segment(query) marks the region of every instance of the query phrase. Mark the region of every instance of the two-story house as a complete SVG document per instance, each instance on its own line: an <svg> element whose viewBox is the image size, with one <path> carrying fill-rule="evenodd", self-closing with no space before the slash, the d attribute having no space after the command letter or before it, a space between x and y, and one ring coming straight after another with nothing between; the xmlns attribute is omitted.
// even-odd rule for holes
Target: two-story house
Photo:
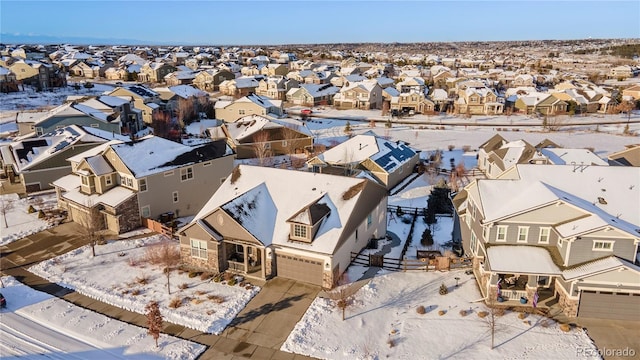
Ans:
<svg viewBox="0 0 640 360"><path fill-rule="evenodd" d="M638 263L638 250L640 242L640 202L629 199L640 199L640 167L626 167L577 165L527 165L515 166L496 179L476 180L468 185L454 197L453 201L459 221L462 244L465 253L473 258L473 270L480 289L487 302L513 304L545 308L556 299L559 307L568 316L631 320L640 321L640 267Z"/></svg>
<svg viewBox="0 0 640 360"><path fill-rule="evenodd" d="M221 83L226 80L230 80L235 78L234 74L227 70L213 69L209 69L198 72L193 79L193 85L201 90L209 92L218 91Z"/></svg>
<svg viewBox="0 0 640 360"><path fill-rule="evenodd" d="M366 110L373 109L380 109L382 106L382 89L375 79L371 80L358 82L346 83L333 98L334 104L337 109L362 109Z"/></svg>
<svg viewBox="0 0 640 360"><path fill-rule="evenodd" d="M264 116L268 115L276 117L283 116L284 112L281 100L274 100L267 97L254 94L250 94L234 101L219 100L214 104L215 110L216 118L228 122L233 122L247 115L260 115Z"/></svg>
<svg viewBox="0 0 640 360"><path fill-rule="evenodd" d="M258 87L256 90L256 94L268 97L272 99L279 100L286 100L286 94L291 88L298 87L299 83L295 80L286 78L281 76L272 76L265 79L260 80Z"/></svg>
<svg viewBox="0 0 640 360"><path fill-rule="evenodd" d="M141 218L158 218L163 214L171 213L175 217L194 215L217 189L232 170L235 155L223 140L192 147L173 142L159 137L148 136L136 141L123 143L107 143L67 159L71 162L72 173L53 182L59 206L68 210L71 220L82 224L86 214L97 210L103 215L100 227L116 233L126 232L141 226Z"/></svg>
<svg viewBox="0 0 640 360"><path fill-rule="evenodd" d="M146 63L141 67L140 72L137 76L137 81L145 83L158 83L163 82L166 75L177 70L177 68L173 66L166 63L160 62L150 62Z"/></svg>
<svg viewBox="0 0 640 360"><path fill-rule="evenodd" d="M291 88L286 94L287 101L293 104L298 105L311 107L321 105L329 105L333 104L333 97L337 94L340 89L330 84L316 84L304 83L295 88Z"/></svg>
<svg viewBox="0 0 640 360"><path fill-rule="evenodd" d="M108 93L111 96L126 97L132 99L136 109L142 110L142 118L145 124L151 125L153 121L153 116L155 112L159 111L161 101L158 93L146 87L139 85L128 85L130 86L118 87Z"/></svg>
<svg viewBox="0 0 640 360"><path fill-rule="evenodd" d="M412 114L410 113L421 114L434 112L435 104L425 96L423 92L406 92L404 93L398 93L397 96L392 96L390 99L390 109L399 113Z"/></svg>
<svg viewBox="0 0 640 360"><path fill-rule="evenodd" d="M264 279L276 276L332 288L349 265L352 252L358 252L366 246L370 239L384 237L386 232L386 214L387 200L386 189L370 180L291 170L240 165L230 175L189 224L179 230L182 263L194 268L216 272L229 271L241 274L248 278Z"/></svg>

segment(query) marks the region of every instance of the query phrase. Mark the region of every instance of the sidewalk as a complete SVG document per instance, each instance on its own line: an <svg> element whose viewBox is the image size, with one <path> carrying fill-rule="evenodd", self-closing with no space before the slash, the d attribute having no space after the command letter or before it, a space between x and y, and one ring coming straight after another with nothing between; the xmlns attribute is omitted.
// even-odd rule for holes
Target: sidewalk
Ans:
<svg viewBox="0 0 640 360"><path fill-rule="evenodd" d="M198 358L203 359L245 359L290 360L313 359L308 357L280 351L280 347L320 290L317 287L284 279L276 278L266 282L259 294L254 297L220 336L205 333L165 321L163 333L206 345L208 349ZM45 292L74 304L112 318L145 328L147 327L146 316L116 307L99 301L58 285L29 272L26 268L31 265L62 254L87 244L86 240L79 236L76 223L66 223L57 227L35 234L1 247L0 268L3 274L12 276L21 282L39 291Z"/></svg>

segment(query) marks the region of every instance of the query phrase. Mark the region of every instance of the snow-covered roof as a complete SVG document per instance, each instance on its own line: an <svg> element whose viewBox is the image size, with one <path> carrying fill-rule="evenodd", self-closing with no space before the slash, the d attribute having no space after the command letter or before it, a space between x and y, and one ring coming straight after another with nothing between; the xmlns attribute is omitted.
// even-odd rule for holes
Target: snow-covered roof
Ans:
<svg viewBox="0 0 640 360"><path fill-rule="evenodd" d="M86 161L93 173L97 176L99 176L114 172L114 170L109 163L105 160L103 156L99 155L97 155L90 157L86 158Z"/></svg>
<svg viewBox="0 0 640 360"><path fill-rule="evenodd" d="M544 248L528 246L508 245L499 245L497 246L491 246L487 248L487 255L492 271L501 273L522 274L535 274L558 275L562 272L554 263L549 252Z"/></svg>
<svg viewBox="0 0 640 360"><path fill-rule="evenodd" d="M544 155L554 164L560 165L573 164L599 165L606 166L609 164L594 153L587 149L577 149L555 148L543 148L539 151Z"/></svg>
<svg viewBox="0 0 640 360"><path fill-rule="evenodd" d="M188 146L159 137L153 136L149 136L137 141L112 145L111 147L136 178L147 176L158 172L167 171L187 165L209 160L230 154L228 147L222 142L213 142L193 147Z"/></svg>
<svg viewBox="0 0 640 360"><path fill-rule="evenodd" d="M625 266L629 266L633 268L637 271L640 271L640 268L628 262L614 256L611 256L588 262L582 265L562 271L562 275L565 280L571 280L588 276L602 272L617 269Z"/></svg>
<svg viewBox="0 0 640 360"><path fill-rule="evenodd" d="M242 165L237 170L241 174L232 184L230 175L195 217L192 223L207 216L218 208L222 209L239 222L258 240L266 246L273 244L324 254L333 254L342 238L345 227L367 186L352 197L344 201L343 194L349 189L367 180L346 177L291 170ZM293 242L289 241L290 227L287 221L302 210L314 203L324 203L330 210L329 215L324 219L311 243Z"/></svg>
<svg viewBox="0 0 640 360"><path fill-rule="evenodd" d="M121 186L117 186L102 194L97 194L88 195L81 192L78 188L70 190L63 194L62 197L66 199L85 206L95 206L98 204L103 204L108 206L115 207L119 205L126 200L135 195L135 191Z"/></svg>
<svg viewBox="0 0 640 360"><path fill-rule="evenodd" d="M181 98L186 99L192 97L206 96L207 93L194 87L190 85L178 85L176 86L169 86L169 90L174 93Z"/></svg>

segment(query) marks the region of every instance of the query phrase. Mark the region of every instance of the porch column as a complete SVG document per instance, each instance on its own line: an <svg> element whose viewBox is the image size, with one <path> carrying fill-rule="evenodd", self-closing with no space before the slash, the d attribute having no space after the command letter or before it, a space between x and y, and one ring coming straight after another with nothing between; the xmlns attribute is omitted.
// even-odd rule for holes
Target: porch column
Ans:
<svg viewBox="0 0 640 360"><path fill-rule="evenodd" d="M248 272L248 257L247 246L244 244L242 244L243 249L243 253L244 273L247 274Z"/></svg>
<svg viewBox="0 0 640 360"><path fill-rule="evenodd" d="M263 279L266 279L266 248L262 248L260 252L261 252L260 259L261 257L261 274Z"/></svg>

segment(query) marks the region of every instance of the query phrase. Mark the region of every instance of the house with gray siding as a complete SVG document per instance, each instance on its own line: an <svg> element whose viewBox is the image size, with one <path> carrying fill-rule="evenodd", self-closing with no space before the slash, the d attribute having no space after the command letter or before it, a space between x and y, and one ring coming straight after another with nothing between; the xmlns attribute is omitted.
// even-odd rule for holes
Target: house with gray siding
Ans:
<svg viewBox="0 0 640 360"><path fill-rule="evenodd" d="M506 304L526 304L541 307L554 298L567 316L636 320L640 320L640 270L638 258L640 237L640 167L624 167L580 165L549 165L517 164L496 178L476 180L457 193L453 200L459 222L464 252L473 258L474 274L485 299L502 301Z"/></svg>
<svg viewBox="0 0 640 360"><path fill-rule="evenodd" d="M60 207L67 209L72 220L80 223L85 213L96 209L105 216L103 228L118 233L129 231L141 226L141 218L148 218L152 219L181 217L194 215L217 189L232 170L235 155L223 140L215 141L192 147L153 136L148 136L132 142L108 143L67 159L71 162L72 173L53 182Z"/></svg>

